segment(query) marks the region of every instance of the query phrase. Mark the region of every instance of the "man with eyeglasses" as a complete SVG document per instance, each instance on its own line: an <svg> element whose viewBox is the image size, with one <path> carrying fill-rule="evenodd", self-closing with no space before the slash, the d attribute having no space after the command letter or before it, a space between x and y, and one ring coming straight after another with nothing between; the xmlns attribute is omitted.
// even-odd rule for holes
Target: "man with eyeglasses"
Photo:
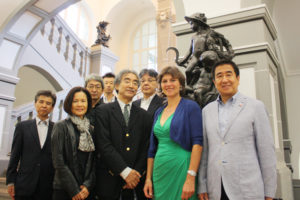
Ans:
<svg viewBox="0 0 300 200"><path fill-rule="evenodd" d="M134 96L135 96L139 86L139 79L137 73L131 70L123 70L116 76L115 81L116 90L118 93L115 102L99 106L95 111L96 115L95 134L95 140L96 148L101 156L96 158L97 162L96 171L96 184L95 191L99 199L104 200L133 200L146 200L143 190L146 171L147 155L149 144L151 128L151 118L148 112L131 103Z"/></svg>
<svg viewBox="0 0 300 200"><path fill-rule="evenodd" d="M157 78L158 74L155 70L151 69L143 69L139 74L139 76L141 84L141 90L143 94L143 98L137 100L132 103L142 108L148 112L152 117L153 118L155 112L161 105L162 107L163 101L164 99L160 97L156 94L156 90L158 86L157 82Z"/></svg>
<svg viewBox="0 0 300 200"><path fill-rule="evenodd" d="M95 109L100 105L103 103L100 99L103 91L104 86L102 77L96 74L91 74L87 76L85 80L85 87L89 92L91 96L92 100L92 108L93 108L88 114L87 112L87 116L89 119L91 124L94 125L95 121Z"/></svg>

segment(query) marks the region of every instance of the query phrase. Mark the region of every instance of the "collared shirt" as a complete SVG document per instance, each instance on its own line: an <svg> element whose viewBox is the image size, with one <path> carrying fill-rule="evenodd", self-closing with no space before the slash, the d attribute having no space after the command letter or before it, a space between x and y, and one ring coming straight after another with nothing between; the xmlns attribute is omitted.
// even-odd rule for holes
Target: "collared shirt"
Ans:
<svg viewBox="0 0 300 200"><path fill-rule="evenodd" d="M46 140L47 136L48 129L49 123L49 118L44 121L42 120L38 117L36 117L36 123L39 137L41 148L42 148Z"/></svg>
<svg viewBox="0 0 300 200"><path fill-rule="evenodd" d="M103 101L104 103L108 103L115 102L116 98L114 95L111 99L111 101L108 101L107 97L104 95L103 96Z"/></svg>
<svg viewBox="0 0 300 200"><path fill-rule="evenodd" d="M220 95L217 99L218 103L218 118L219 130L222 135L223 137L226 129L228 125L228 123L232 114L234 104L236 103L236 100L239 94L239 92L238 92L233 96L224 104L222 101L221 97Z"/></svg>
<svg viewBox="0 0 300 200"><path fill-rule="evenodd" d="M130 167L126 167L120 174L121 177L125 180L131 171L132 169ZM117 100L120 106L122 112L124 115L125 106L126 104L118 98L117 99ZM128 112L129 110L129 115L130 117L130 112L132 104L132 101L128 103L129 105Z"/></svg>
<svg viewBox="0 0 300 200"><path fill-rule="evenodd" d="M143 98L141 100L141 106L140 107L147 111L149 107L152 100L156 94L155 93L147 99Z"/></svg>
<svg viewBox="0 0 300 200"><path fill-rule="evenodd" d="M118 98L117 99L119 104L121 108L122 113L124 114L125 105L127 105ZM129 113L129 117L130 116L130 112L132 105L132 101L128 103L129 107L128 109Z"/></svg>

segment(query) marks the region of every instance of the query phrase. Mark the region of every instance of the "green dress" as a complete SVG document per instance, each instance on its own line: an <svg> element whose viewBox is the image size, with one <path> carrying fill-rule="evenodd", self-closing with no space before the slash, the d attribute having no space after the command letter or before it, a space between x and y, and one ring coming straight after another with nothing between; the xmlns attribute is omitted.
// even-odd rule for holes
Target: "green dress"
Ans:
<svg viewBox="0 0 300 200"><path fill-rule="evenodd" d="M190 162L191 152L185 150L178 144L171 140L170 135L170 127L173 116L172 114L166 121L162 127L160 123L161 115L160 114L155 124L154 129L154 134L158 140L158 146L156 154L154 160L153 177L154 195L155 200L181 200L182 189L187 175L187 171L189 167ZM195 192L191 199L197 199L196 192Z"/></svg>

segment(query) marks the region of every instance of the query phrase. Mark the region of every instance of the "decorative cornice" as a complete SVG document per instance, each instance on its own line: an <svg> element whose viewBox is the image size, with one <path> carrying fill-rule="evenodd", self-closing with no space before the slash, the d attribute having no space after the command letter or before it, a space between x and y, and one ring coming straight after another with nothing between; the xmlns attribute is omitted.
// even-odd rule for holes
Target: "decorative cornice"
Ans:
<svg viewBox="0 0 300 200"><path fill-rule="evenodd" d="M266 42L262 42L264 43L259 43L255 44L242 46L236 47L234 49L235 55L239 55L253 53L257 52L266 51L270 57L277 69L280 65L279 62L276 56L276 55L269 44Z"/></svg>
<svg viewBox="0 0 300 200"><path fill-rule="evenodd" d="M266 6L267 5L262 4L262 5L257 6L239 10L239 11L234 12L214 17L208 19L208 23L212 28L216 28L230 25L235 24L242 23L250 21L258 20L262 19L265 23L271 34L274 41L277 37L277 32L274 23L273 23L269 12ZM176 23L172 25L173 29L173 31L177 36L180 35L192 33L192 31L189 24L188 23L183 21L183 22Z"/></svg>

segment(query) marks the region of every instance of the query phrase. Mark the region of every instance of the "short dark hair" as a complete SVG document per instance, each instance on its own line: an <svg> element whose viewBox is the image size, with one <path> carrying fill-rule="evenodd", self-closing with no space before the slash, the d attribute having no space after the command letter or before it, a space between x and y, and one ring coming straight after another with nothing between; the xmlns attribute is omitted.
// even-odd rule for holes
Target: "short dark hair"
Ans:
<svg viewBox="0 0 300 200"><path fill-rule="evenodd" d="M44 96L53 98L52 99L52 107L54 107L56 102L56 94L52 93L52 91L50 90L39 90L35 96L35 103L36 103L39 97L40 96Z"/></svg>
<svg viewBox="0 0 300 200"><path fill-rule="evenodd" d="M180 96L184 96L185 92L185 77L182 72L177 68L179 67L172 66L168 66L164 68L163 68L159 75L158 74L159 91L162 95L161 83L163 76L168 74L172 76L174 78L178 79L180 84L182 88L182 90L180 90Z"/></svg>
<svg viewBox="0 0 300 200"><path fill-rule="evenodd" d="M151 69L143 69L139 74L139 78L141 78L146 74L147 74L152 77L156 79L157 79L158 75L158 74L155 70Z"/></svg>
<svg viewBox="0 0 300 200"><path fill-rule="evenodd" d="M109 72L107 73L102 77L103 79L106 78L115 78L115 75L113 73Z"/></svg>
<svg viewBox="0 0 300 200"><path fill-rule="evenodd" d="M99 75L93 73L91 74L90 74L86 77L85 82L85 89L87 86L89 81L94 80L100 82L102 90L103 88L104 90L104 86L102 77Z"/></svg>
<svg viewBox="0 0 300 200"><path fill-rule="evenodd" d="M227 64L232 66L236 75L237 78L240 74L239 69L235 62L234 62L231 60L221 60L217 62L217 64L216 62L212 68L212 76L214 81L215 79L215 71L218 66Z"/></svg>
<svg viewBox="0 0 300 200"><path fill-rule="evenodd" d="M90 95L87 89L78 86L71 89L67 95L64 101L64 111L70 115L72 115L73 114L71 110L72 110L72 105L75 93L80 92L84 92L86 95L88 102L88 107L87 112L89 112L92 108L92 100Z"/></svg>

